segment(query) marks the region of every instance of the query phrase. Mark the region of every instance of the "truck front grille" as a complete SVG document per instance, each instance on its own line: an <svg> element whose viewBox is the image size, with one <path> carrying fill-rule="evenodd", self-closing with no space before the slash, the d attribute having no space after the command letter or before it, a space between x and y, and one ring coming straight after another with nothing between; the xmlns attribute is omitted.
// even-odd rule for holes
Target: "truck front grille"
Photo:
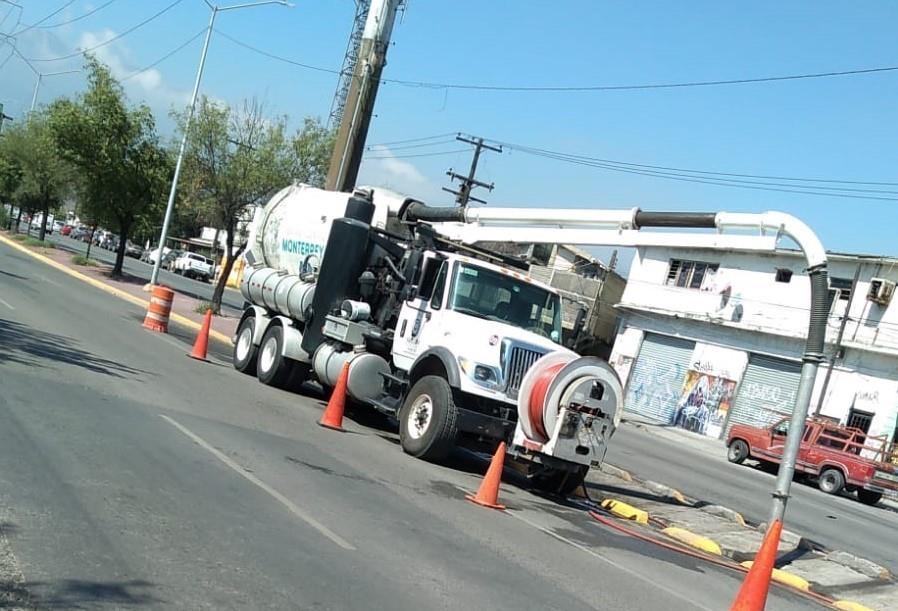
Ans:
<svg viewBox="0 0 898 611"><path fill-rule="evenodd" d="M512 346L508 352L505 369L506 393L509 398L516 399L522 382L527 372L532 365L545 354L537 350L530 349L519 346Z"/></svg>

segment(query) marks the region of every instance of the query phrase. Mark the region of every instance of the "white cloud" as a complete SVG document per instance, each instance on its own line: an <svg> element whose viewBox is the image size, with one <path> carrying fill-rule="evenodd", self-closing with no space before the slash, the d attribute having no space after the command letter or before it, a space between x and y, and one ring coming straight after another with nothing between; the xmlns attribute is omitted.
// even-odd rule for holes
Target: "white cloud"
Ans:
<svg viewBox="0 0 898 611"><path fill-rule="evenodd" d="M93 51L97 58L108 66L115 77L120 80L130 77L122 83L130 97L136 101L146 101L159 114L166 114L171 105L183 106L189 103L190 97L189 92L172 86L165 81L160 71L152 68L132 76L141 67L133 60L133 55L125 45L118 41L98 48ZM98 32L83 32L79 38L78 47L84 49L92 48L115 37L116 33L110 29L104 29Z"/></svg>
<svg viewBox="0 0 898 611"><path fill-rule="evenodd" d="M413 164L398 158L386 147L373 147L367 158L363 158L357 182L360 185L384 187L400 193L430 202L434 202L441 195L441 189L427 177Z"/></svg>

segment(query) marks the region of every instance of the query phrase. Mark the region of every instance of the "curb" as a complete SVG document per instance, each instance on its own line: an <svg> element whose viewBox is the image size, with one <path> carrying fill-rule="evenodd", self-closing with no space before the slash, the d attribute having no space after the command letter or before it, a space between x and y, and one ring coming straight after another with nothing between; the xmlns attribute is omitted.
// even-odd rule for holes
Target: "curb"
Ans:
<svg viewBox="0 0 898 611"><path fill-rule="evenodd" d="M651 491L657 494L662 495L675 500L682 505L692 505L679 490L663 484L645 479L642 484Z"/></svg>
<svg viewBox="0 0 898 611"><path fill-rule="evenodd" d="M90 277L69 267L32 250L5 236L0 235L0 242L28 255L35 259L64 273L116 297L145 308L149 305L149 301L134 296L126 292L117 289L104 282ZM181 325L197 331L201 330L201 324L176 313L170 313L170 319ZM233 345L231 338L215 330L210 330L210 337L229 346Z"/></svg>
<svg viewBox="0 0 898 611"><path fill-rule="evenodd" d="M727 507L719 505L706 505L699 508L700 510L712 515L730 520L743 527L747 527L748 526L744 518L741 513Z"/></svg>
<svg viewBox="0 0 898 611"><path fill-rule="evenodd" d="M774 568L772 571L771 579L778 582L806 592L810 591L810 582L803 578L784 570ZM746 561L741 563L741 566L749 569L753 566L753 561Z"/></svg>
<svg viewBox="0 0 898 611"><path fill-rule="evenodd" d="M711 539L678 527L663 528L662 533L674 539L704 552L720 556L722 555L722 551L719 545Z"/></svg>
<svg viewBox="0 0 898 611"><path fill-rule="evenodd" d="M627 471L614 466L603 462L600 467L601 471L609 475L616 477L625 481L630 482L634 481L632 475Z"/></svg>
<svg viewBox="0 0 898 611"><path fill-rule="evenodd" d="M863 605L852 601L844 600L837 600L832 603L832 606L835 608L844 611L875 611L871 608Z"/></svg>
<svg viewBox="0 0 898 611"><path fill-rule="evenodd" d="M648 524L649 518L648 512L634 507L621 501L609 498L602 501L600 506L615 515L622 518L634 521L641 524Z"/></svg>

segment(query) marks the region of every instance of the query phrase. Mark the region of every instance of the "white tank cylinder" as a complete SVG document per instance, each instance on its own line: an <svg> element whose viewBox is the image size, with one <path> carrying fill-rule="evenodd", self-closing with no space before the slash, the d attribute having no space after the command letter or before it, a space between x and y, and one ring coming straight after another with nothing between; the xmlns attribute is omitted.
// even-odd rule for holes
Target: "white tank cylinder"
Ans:
<svg viewBox="0 0 898 611"><path fill-rule="evenodd" d="M335 386L344 364L349 362L349 373L347 383L347 391L350 397L359 401L365 401L375 398L381 393L383 382L382 374L390 371L389 364L380 356L365 352L341 351L339 344L329 343L323 343L315 352L312 363L315 374L322 383L331 387Z"/></svg>
<svg viewBox="0 0 898 611"><path fill-rule="evenodd" d="M341 312L344 317L351 321L362 321L367 320L370 316L371 309L369 304L364 302L352 300L344 300L341 305Z"/></svg>
<svg viewBox="0 0 898 611"><path fill-rule="evenodd" d="M261 306L297 320L304 321L306 313L311 305L314 295L315 284L303 282L299 277L266 267L260 268L246 268L241 285L241 293L246 300L256 305Z"/></svg>

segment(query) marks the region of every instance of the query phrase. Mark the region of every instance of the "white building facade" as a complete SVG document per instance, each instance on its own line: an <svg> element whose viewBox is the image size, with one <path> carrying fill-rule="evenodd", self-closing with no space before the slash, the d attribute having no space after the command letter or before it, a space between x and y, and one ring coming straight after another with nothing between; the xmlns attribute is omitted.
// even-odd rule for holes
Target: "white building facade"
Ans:
<svg viewBox="0 0 898 611"><path fill-rule="evenodd" d="M767 255L752 252L673 249L665 247L643 247L637 251L619 308L620 321L610 362L626 385L626 411L657 422L678 426L712 437L724 437L732 425L740 422L763 427L792 412L809 320L810 287L802 255L790 250ZM865 430L870 435L895 439L898 416L898 300L891 297L898 275L898 259L858 255L829 254L831 306L827 332L826 356L837 355L828 382L824 382L830 362L821 363L810 411ZM858 283L852 295L852 281L859 267ZM844 330L838 349L835 342L844 321Z"/></svg>

